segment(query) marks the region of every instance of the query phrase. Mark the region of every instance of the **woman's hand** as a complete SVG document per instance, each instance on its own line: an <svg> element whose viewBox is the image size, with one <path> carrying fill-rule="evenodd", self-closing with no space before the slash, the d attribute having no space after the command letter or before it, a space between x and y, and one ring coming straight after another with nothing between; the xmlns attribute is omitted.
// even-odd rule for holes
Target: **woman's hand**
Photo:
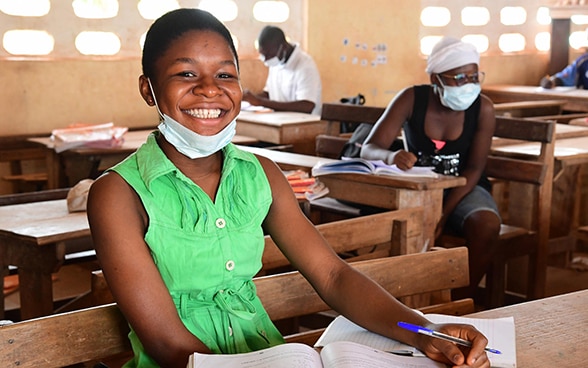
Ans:
<svg viewBox="0 0 588 368"><path fill-rule="evenodd" d="M388 164L396 164L397 167L402 170L407 170L413 167L417 161L417 157L413 153L402 150L398 150L400 151L391 152L392 154L386 160Z"/></svg>

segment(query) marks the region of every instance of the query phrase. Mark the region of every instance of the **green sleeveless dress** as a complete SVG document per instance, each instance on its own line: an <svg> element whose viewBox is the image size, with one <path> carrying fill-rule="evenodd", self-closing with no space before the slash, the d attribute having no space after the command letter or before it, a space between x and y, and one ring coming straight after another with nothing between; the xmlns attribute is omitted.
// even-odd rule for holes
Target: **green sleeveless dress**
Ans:
<svg viewBox="0 0 588 368"><path fill-rule="evenodd" d="M159 147L155 138L158 132L153 132L146 143L122 162L110 169L123 177L134 189L141 199L149 218L149 224L145 238L154 260L176 306L179 316L186 327L215 353L229 354L253 351L284 343L283 338L267 315L257 295L252 279L262 266L261 259L264 246L264 236L261 225L268 212L272 199L269 183L259 161L251 154L240 150L230 144L223 149L224 159L219 189L214 202L196 185L176 168ZM129 336L135 355L124 367L157 367L156 363L146 354L135 332L131 329Z"/></svg>

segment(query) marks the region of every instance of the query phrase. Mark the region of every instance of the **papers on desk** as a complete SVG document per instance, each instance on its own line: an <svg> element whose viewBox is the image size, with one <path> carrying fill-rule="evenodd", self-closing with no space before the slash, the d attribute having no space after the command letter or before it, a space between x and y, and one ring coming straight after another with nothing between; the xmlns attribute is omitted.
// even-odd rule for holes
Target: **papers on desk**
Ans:
<svg viewBox="0 0 588 368"><path fill-rule="evenodd" d="M50 138L53 144L53 147L57 153L67 150L80 147L103 148L116 148L121 147L124 142L124 135L129 129L125 127L115 127L112 122L107 124L91 125L78 124L67 128L53 130Z"/></svg>
<svg viewBox="0 0 588 368"><path fill-rule="evenodd" d="M487 353L493 367L503 367L516 368L516 343L514 317L486 319L436 314L425 314L426 318L435 323L459 323L470 324L474 326L488 338L488 347L499 350L502 354ZM327 328L316 343L314 347L322 347L337 341L350 341L374 348L382 351L411 354L416 357L425 355L413 347L394 340L371 332L359 326L342 316L338 316Z"/></svg>
<svg viewBox="0 0 588 368"><path fill-rule="evenodd" d="M242 101L241 104L241 111L260 112L270 112L275 111L271 109L263 106L257 106L253 105L246 101Z"/></svg>
<svg viewBox="0 0 588 368"><path fill-rule="evenodd" d="M546 92L550 91L555 92L569 92L577 90L578 89L574 86L557 86L555 87L550 89L541 87L537 87L536 91L537 90L539 92Z"/></svg>

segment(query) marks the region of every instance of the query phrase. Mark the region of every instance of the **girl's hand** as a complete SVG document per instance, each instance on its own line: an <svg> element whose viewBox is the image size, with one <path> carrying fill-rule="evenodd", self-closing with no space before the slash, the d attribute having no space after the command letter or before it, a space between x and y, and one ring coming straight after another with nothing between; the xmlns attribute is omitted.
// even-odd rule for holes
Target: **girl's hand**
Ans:
<svg viewBox="0 0 588 368"><path fill-rule="evenodd" d="M448 363L454 367L461 367L490 368L490 362L486 353L484 350L488 342L485 336L472 326L464 324L445 324L433 325L435 324L426 327L446 334L464 339L473 343L471 347L460 346L448 341L423 335L424 348L421 349L428 357L437 361Z"/></svg>

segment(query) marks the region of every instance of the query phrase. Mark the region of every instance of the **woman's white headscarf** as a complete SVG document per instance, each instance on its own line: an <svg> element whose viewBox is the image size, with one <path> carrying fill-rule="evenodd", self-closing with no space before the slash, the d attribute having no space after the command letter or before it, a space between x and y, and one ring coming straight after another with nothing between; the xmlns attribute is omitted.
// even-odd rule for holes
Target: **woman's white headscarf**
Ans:
<svg viewBox="0 0 588 368"><path fill-rule="evenodd" d="M478 52L474 45L467 43L452 37L443 37L433 48L431 53L428 58L426 72L430 74L434 73L438 74L455 68L474 63L479 65L479 61L480 57Z"/></svg>

